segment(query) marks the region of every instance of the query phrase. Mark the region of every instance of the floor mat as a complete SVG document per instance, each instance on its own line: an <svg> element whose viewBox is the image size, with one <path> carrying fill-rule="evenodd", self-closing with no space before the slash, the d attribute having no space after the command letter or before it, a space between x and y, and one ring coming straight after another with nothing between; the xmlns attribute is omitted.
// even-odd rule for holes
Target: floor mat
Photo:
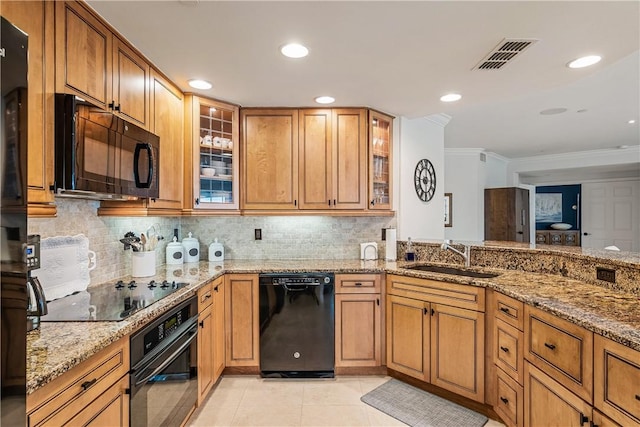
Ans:
<svg viewBox="0 0 640 427"><path fill-rule="evenodd" d="M413 427L481 427L489 420L485 416L427 392L395 379L392 379L361 397L361 400L371 406Z"/></svg>

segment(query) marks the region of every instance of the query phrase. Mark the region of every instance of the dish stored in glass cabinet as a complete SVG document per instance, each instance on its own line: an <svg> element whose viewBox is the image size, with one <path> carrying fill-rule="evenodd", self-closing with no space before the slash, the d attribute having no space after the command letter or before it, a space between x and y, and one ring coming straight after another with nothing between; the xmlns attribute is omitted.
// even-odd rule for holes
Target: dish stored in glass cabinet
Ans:
<svg viewBox="0 0 640 427"><path fill-rule="evenodd" d="M238 138L238 111L237 107L203 99L197 97L197 105L194 105L194 121L197 121L197 128L194 134L195 159L194 172L194 207L202 209L220 209L237 208L238 204L237 178L238 164L237 152Z"/></svg>

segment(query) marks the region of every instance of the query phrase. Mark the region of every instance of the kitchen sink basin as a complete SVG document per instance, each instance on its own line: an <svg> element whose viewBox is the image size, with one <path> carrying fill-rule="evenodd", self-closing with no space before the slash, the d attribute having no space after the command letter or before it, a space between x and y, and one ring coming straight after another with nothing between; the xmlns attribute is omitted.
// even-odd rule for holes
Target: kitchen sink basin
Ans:
<svg viewBox="0 0 640 427"><path fill-rule="evenodd" d="M493 273L487 273L464 269L460 268L430 265L417 265L413 266L405 267L408 269L444 274L462 276L476 278L491 278L499 276L499 274Z"/></svg>

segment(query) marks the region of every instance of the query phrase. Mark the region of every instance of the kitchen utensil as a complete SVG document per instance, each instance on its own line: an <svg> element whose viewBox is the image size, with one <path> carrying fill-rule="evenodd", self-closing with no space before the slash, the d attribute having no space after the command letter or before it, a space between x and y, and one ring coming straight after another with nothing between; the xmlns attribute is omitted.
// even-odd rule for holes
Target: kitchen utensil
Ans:
<svg viewBox="0 0 640 427"><path fill-rule="evenodd" d="M141 233L140 240L140 242L142 246L142 250L145 251L147 250L146 245L147 241L146 237L144 233Z"/></svg>
<svg viewBox="0 0 640 427"><path fill-rule="evenodd" d="M191 262L199 262L200 258L200 251L199 242L196 238L192 237L192 232L188 232L188 237L183 238L182 243L184 250L184 262L190 263Z"/></svg>

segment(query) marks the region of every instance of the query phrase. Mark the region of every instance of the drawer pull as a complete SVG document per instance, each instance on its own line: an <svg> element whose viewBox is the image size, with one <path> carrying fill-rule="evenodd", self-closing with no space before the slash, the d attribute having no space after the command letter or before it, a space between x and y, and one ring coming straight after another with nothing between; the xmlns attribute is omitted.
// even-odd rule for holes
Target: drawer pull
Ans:
<svg viewBox="0 0 640 427"><path fill-rule="evenodd" d="M203 301L204 301L210 298L211 298L211 294L209 293L205 295L204 294Z"/></svg>
<svg viewBox="0 0 640 427"><path fill-rule="evenodd" d="M589 421L589 418L582 413L580 413L579 424L579 425L583 425L585 423Z"/></svg>
<svg viewBox="0 0 640 427"><path fill-rule="evenodd" d="M636 393L635 398L635 399L640 401L640 395L637 395Z"/></svg>
<svg viewBox="0 0 640 427"><path fill-rule="evenodd" d="M504 307L500 307L500 310L504 312L504 313L511 314L509 308Z"/></svg>
<svg viewBox="0 0 640 427"><path fill-rule="evenodd" d="M509 400L508 399L504 397L500 397L500 399L503 403L508 404Z"/></svg>
<svg viewBox="0 0 640 427"><path fill-rule="evenodd" d="M545 347L546 347L552 350L555 350L556 346L552 344L546 343L546 342L544 343Z"/></svg>
<svg viewBox="0 0 640 427"><path fill-rule="evenodd" d="M81 384L81 387L84 389L82 390L86 390L89 388L94 384L96 383L97 379L98 378L95 378L89 381L86 381Z"/></svg>
<svg viewBox="0 0 640 427"><path fill-rule="evenodd" d="M219 285L214 288L215 292L219 292Z"/></svg>
<svg viewBox="0 0 640 427"><path fill-rule="evenodd" d="M501 346L500 345L500 349L504 352L508 352L507 353L509 352L509 348Z"/></svg>
<svg viewBox="0 0 640 427"><path fill-rule="evenodd" d="M356 281L355 286L362 286L362 283L358 282L357 283Z"/></svg>

